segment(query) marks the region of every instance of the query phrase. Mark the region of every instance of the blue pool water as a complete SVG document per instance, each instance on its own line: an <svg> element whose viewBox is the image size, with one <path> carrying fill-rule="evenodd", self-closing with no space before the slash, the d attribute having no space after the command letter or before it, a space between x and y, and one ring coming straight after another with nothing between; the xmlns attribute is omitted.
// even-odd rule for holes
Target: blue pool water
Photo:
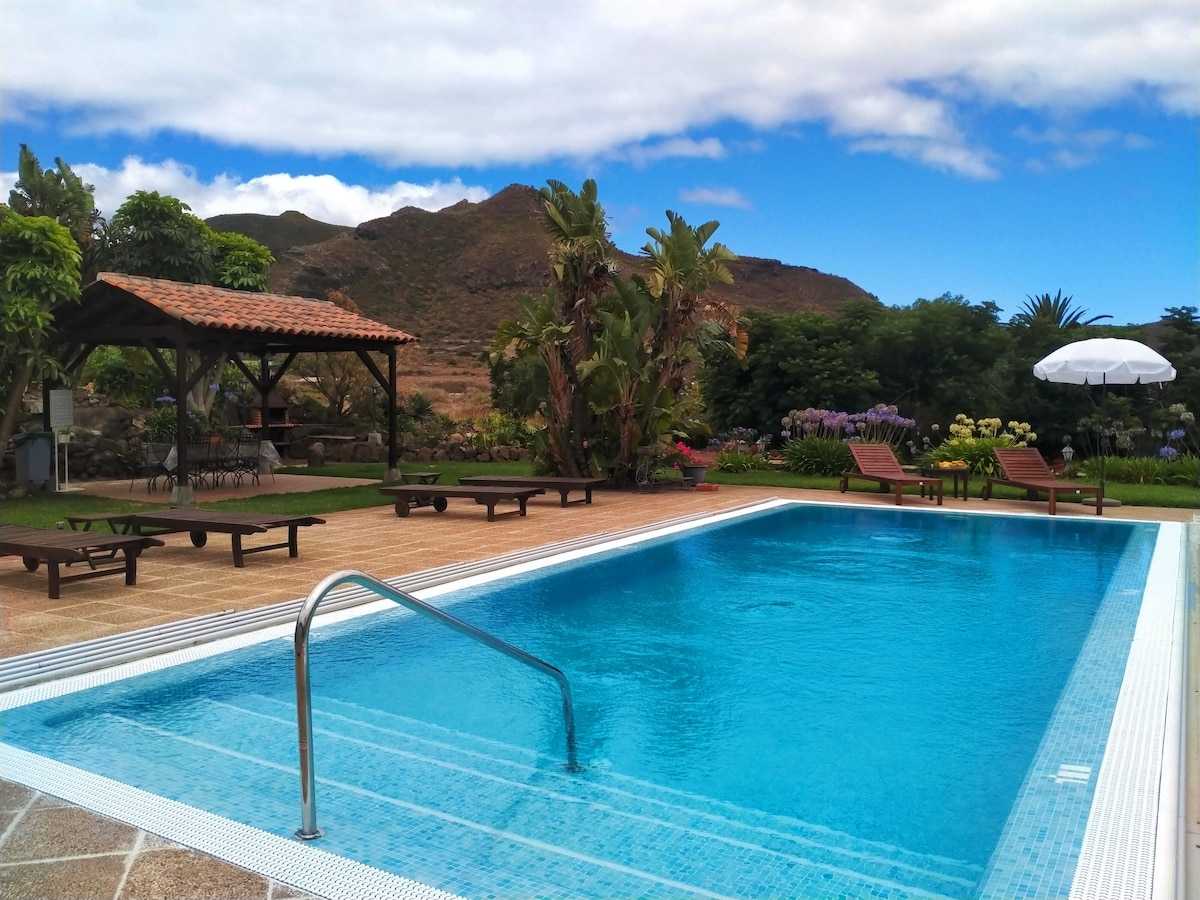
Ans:
<svg viewBox="0 0 1200 900"><path fill-rule="evenodd" d="M559 666L573 684L582 775L566 774L560 696L550 680L401 609L317 629L311 648L318 810L325 849L467 896L973 896L1114 574L1120 566L1147 566L1157 526L798 505L485 585L439 599L457 616ZM275 641L5 712L3 741L281 835L299 826L291 640ZM1114 689L1097 698L1098 715L1111 714ZM1121 627L1132 635L1136 608Z"/></svg>

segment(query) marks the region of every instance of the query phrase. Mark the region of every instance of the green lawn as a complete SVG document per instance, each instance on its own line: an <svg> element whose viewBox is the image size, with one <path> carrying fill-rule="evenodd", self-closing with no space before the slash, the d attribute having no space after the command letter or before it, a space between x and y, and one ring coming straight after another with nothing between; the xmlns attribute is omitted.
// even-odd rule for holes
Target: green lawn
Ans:
<svg viewBox="0 0 1200 900"><path fill-rule="evenodd" d="M103 512L127 512L167 506L169 493L160 491L146 502L146 495L136 489L127 500L116 500L77 493L35 492L23 498L8 498L0 509L0 523L52 527L67 516ZM298 493L264 495L204 504L202 488L195 493L200 507L304 515L319 515L345 510L392 505L392 499L379 494L375 484ZM1200 509L1200 489L1192 487L1108 483L1105 494L1127 505ZM706 480L719 484L798 488L837 491L839 479L835 477L807 476L781 471L725 473L709 468ZM440 462L427 464L407 463L400 465L401 472L439 471L442 483L455 485L460 477L472 474L531 474L529 463ZM384 463L331 464L321 468L293 467L279 469L279 473L383 479ZM1023 490L997 486L993 495L998 498L1023 499ZM871 492L877 489L866 482L851 482L851 490ZM971 498L978 498L984 479L971 479ZM1075 503L1071 498L1060 498L1060 503Z"/></svg>

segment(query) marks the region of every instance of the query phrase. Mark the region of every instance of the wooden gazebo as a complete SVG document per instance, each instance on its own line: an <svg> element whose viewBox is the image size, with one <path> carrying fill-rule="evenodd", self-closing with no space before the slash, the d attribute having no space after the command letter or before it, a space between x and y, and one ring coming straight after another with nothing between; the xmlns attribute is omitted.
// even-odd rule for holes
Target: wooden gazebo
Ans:
<svg viewBox="0 0 1200 900"><path fill-rule="evenodd" d="M97 346L144 347L173 384L178 414L177 433L178 474L172 505L190 505L195 501L189 484L185 419L187 394L225 354L242 372L261 397L266 398L300 353L350 351L356 353L383 389L388 400L388 478L397 478L397 406L396 383L397 346L417 340L412 335L346 310L330 302L292 296L251 292L114 273L100 273L97 280L83 289L81 302L55 311L54 351L68 372L76 371ZM373 352L387 355L388 371L385 375L369 354ZM245 359L258 359L261 372L255 373L245 363ZM174 369L167 362L168 353L174 357ZM268 410L263 408L263 422L269 421ZM189 370L189 357L199 361Z"/></svg>

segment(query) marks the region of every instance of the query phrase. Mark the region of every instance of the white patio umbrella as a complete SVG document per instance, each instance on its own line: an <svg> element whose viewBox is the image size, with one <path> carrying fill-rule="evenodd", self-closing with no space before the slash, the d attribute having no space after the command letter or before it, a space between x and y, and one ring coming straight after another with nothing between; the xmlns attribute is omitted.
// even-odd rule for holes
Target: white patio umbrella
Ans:
<svg viewBox="0 0 1200 900"><path fill-rule="evenodd" d="M1035 364L1033 371L1036 377L1053 382L1075 384L1114 384L1161 383L1175 380L1176 372L1168 360L1146 345L1134 340L1110 338L1093 338L1064 345Z"/></svg>
<svg viewBox="0 0 1200 900"><path fill-rule="evenodd" d="M1102 385L1102 403L1106 396L1108 384L1161 383L1175 380L1176 371L1167 359L1143 343L1128 339L1106 338L1092 338L1064 345L1034 365L1033 374L1040 379L1056 383ZM1100 483L1104 486L1104 449L1102 447L1100 465Z"/></svg>

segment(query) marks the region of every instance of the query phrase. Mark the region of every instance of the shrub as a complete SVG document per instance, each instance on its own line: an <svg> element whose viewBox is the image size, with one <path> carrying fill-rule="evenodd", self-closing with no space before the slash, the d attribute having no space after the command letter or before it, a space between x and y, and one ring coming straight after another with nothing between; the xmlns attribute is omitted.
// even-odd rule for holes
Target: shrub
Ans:
<svg viewBox="0 0 1200 900"><path fill-rule="evenodd" d="M826 437L809 436L790 441L783 447L782 456L784 468L797 473L836 476L853 468L853 459L848 445L837 439Z"/></svg>
<svg viewBox="0 0 1200 900"><path fill-rule="evenodd" d="M157 398L158 405L146 415L143 424L143 439L151 441L168 441L172 442L176 439L177 423L177 408L173 397L165 396ZM185 422L188 439L194 439L207 430L207 424L195 410L187 410Z"/></svg>
<svg viewBox="0 0 1200 900"><path fill-rule="evenodd" d="M474 443L481 447L504 446L527 446L531 441L536 430L520 419L494 411L476 422Z"/></svg>
<svg viewBox="0 0 1200 900"><path fill-rule="evenodd" d="M993 437L953 437L936 446L931 448L921 455L922 464L931 465L941 462L964 462L973 474L988 475L997 475L1002 471L992 449L998 447L1024 446L1014 441L1011 435L1001 435Z"/></svg>
<svg viewBox="0 0 1200 900"><path fill-rule="evenodd" d="M1166 483L1195 486L1200 485L1200 457L1195 454L1185 454L1166 464Z"/></svg>
<svg viewBox="0 0 1200 900"><path fill-rule="evenodd" d="M896 446L907 431L915 426L915 421L899 415L897 407L884 404L877 405L861 413L848 413L823 409L810 408L790 411L781 421L783 428L781 435L785 439L808 437L855 440L871 443L885 443Z"/></svg>
<svg viewBox="0 0 1200 900"><path fill-rule="evenodd" d="M769 470L771 466L768 460L759 453L748 453L738 449L728 449L719 453L715 462L716 468L721 471L736 473L740 472Z"/></svg>
<svg viewBox="0 0 1200 900"><path fill-rule="evenodd" d="M1188 454L1168 460L1162 457L1141 456L1137 457L1120 457L1108 456L1104 458L1104 469L1106 481L1130 484L1167 484L1196 485L1200 480L1200 457ZM1083 461L1080 469L1086 476L1098 479L1100 474L1100 457L1091 457Z"/></svg>
<svg viewBox="0 0 1200 900"><path fill-rule="evenodd" d="M973 473L983 475L998 475L1002 470L992 451L998 447L1024 447L1037 440L1037 435L1026 422L1009 421L1005 427L999 417L982 418L977 421L959 413L948 427L950 437L935 446L926 438L924 447L920 454L920 462L924 465L932 465L941 462L965 462ZM935 435L940 433L940 426L934 425L931 429ZM909 448L916 452L910 441Z"/></svg>

